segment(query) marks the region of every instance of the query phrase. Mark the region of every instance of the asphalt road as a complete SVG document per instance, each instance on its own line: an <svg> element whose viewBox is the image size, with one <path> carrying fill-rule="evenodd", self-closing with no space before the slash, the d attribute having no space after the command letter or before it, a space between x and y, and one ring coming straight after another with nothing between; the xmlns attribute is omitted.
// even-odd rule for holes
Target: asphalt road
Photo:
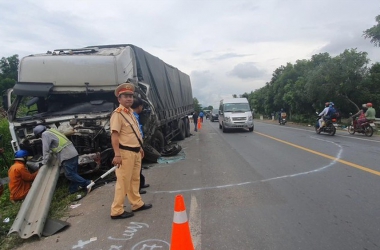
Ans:
<svg viewBox="0 0 380 250"><path fill-rule="evenodd" d="M111 220L109 216L113 196L114 182L93 191L79 202L80 206L70 209L70 216L62 219L71 223L70 227L62 232L40 240L25 243L20 249L161 249L169 249L174 211L174 200L176 195L180 194L184 197L195 249L217 250L254 249L294 250L299 249L380 249L380 166L379 162L380 142L379 137L366 137L362 135L350 135L345 131L338 131L336 136L318 135L310 128L256 121L254 133L240 130L224 133L218 128L218 123L206 120L201 130L180 143L183 148L183 159L169 163L151 164L149 170L144 170L144 174L151 187L147 188L148 193L142 196L145 202L154 204L152 209L135 213L134 217L122 220Z"/></svg>

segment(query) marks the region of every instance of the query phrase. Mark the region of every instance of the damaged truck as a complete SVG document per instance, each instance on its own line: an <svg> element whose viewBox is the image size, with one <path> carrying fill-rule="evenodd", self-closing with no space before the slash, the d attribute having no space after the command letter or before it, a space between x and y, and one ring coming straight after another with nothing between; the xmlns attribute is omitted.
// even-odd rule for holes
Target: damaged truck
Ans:
<svg viewBox="0 0 380 250"><path fill-rule="evenodd" d="M9 108L7 112L12 139L11 143L13 150L26 149L33 155L35 161L41 160L42 144L40 139L34 138L33 128L40 124L57 129L65 134L73 143L79 154L79 173L84 174L110 168L113 155L110 137L110 126L109 122L112 111L120 105L114 95L114 90L119 84L129 81L135 85L136 94L144 101L144 109L140 116L140 121L143 126L145 155L147 160L154 162L164 153L173 149L171 142L175 140L182 140L190 136L190 123L188 117L194 111L192 91L190 77L176 68L136 46L129 44L92 46L76 49L59 49L42 54L36 54L23 57L19 64L18 81L13 88L7 91L3 104Z"/></svg>

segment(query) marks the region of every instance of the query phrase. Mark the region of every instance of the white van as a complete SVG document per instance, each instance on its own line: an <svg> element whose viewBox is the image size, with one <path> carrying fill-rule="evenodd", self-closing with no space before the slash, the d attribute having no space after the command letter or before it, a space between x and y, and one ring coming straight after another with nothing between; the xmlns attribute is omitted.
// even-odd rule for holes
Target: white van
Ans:
<svg viewBox="0 0 380 250"><path fill-rule="evenodd" d="M247 98L233 98L231 99L224 99L220 101L219 112L219 128L225 133L227 129L238 128L248 128L251 133L254 129L253 119L252 112L249 105Z"/></svg>

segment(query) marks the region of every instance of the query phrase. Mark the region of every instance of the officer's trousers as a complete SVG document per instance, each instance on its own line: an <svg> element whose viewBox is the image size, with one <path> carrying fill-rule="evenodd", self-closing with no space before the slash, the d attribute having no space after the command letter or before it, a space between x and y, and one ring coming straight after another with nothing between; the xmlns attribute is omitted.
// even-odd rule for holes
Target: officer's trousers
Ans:
<svg viewBox="0 0 380 250"><path fill-rule="evenodd" d="M113 202L111 206L111 216L118 216L124 212L124 203L126 195L131 205L131 209L134 210L139 208L144 205L139 192L140 182L141 156L141 152L134 152L126 150L120 150L122 161L121 166L115 170L116 178L115 191L114 198Z"/></svg>

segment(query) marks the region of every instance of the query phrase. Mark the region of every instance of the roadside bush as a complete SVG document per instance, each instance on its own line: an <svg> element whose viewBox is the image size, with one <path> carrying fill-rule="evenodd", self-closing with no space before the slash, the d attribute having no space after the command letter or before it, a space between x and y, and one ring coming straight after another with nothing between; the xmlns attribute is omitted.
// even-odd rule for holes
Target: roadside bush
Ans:
<svg viewBox="0 0 380 250"><path fill-rule="evenodd" d="M7 119L4 118L0 119L0 134L1 138L0 143L0 148L4 148L4 153L5 161L3 157L0 157L0 178L3 178L7 176L8 168L8 166L10 166L12 162L14 153L11 146L10 141L11 143L11 136L9 130L9 124Z"/></svg>

